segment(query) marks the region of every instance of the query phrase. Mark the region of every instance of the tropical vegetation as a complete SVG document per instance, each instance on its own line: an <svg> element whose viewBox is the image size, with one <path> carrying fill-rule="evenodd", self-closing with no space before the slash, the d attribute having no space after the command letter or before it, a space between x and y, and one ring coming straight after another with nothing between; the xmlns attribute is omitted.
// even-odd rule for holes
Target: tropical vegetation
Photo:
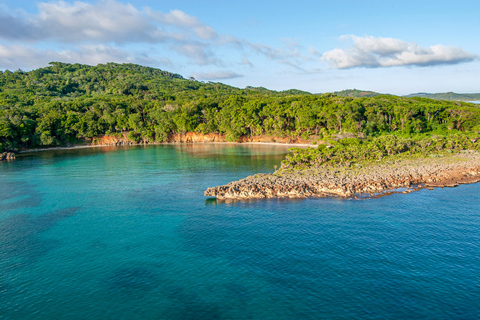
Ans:
<svg viewBox="0 0 480 320"><path fill-rule="evenodd" d="M130 64L101 64L94 66L53 62L48 67L26 72L21 70L0 72L0 151L25 149L39 147L71 145L103 135L127 134L129 139L136 141L157 142L168 141L170 134L191 132L224 134L230 142L243 136L264 135L300 138L318 143L320 147L297 152L288 159L289 165L321 164L329 161L348 162L352 159L377 158L393 153L426 152L430 150L458 150L468 148L478 149L480 125L480 106L462 102L440 101L417 97L409 98L386 95L354 97L342 97L335 94L312 94L298 90L290 90L281 92L255 87L237 88L219 83L195 81L167 71Z"/></svg>

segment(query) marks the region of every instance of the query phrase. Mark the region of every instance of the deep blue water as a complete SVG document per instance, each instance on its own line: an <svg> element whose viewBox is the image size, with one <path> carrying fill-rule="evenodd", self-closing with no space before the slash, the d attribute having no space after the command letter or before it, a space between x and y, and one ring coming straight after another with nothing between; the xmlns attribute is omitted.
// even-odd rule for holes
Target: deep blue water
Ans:
<svg viewBox="0 0 480 320"><path fill-rule="evenodd" d="M271 172L286 154L285 146L207 145L168 145L144 147L81 149L37 153L20 157L15 161L0 163L0 319L479 319L480 313L480 184L466 185L451 189L422 190L414 193L367 200L314 199L304 200L270 200L229 203L217 203L204 199L204 189L260 172Z"/></svg>

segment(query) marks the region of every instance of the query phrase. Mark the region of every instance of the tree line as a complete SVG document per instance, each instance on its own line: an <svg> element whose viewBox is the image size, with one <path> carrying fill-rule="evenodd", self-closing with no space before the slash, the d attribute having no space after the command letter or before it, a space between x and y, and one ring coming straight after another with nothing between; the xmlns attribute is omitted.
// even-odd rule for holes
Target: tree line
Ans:
<svg viewBox="0 0 480 320"><path fill-rule="evenodd" d="M424 98L407 98L385 95L358 98L338 96L334 94L311 94L297 90L279 92L261 88L249 87L242 89L219 83L195 81L167 71L130 64L119 64L111 63L92 66L54 62L47 67L27 72L21 70L0 72L0 151L43 146L59 146L76 143L102 135L128 133L129 139L148 141L167 141L169 134L191 132L225 134L229 141L234 141L243 136L266 135L297 137L321 140L342 133L352 133L359 137L380 137L386 135L409 137L420 135L433 135L446 137L451 134L472 133L480 130L480 109L472 104L459 102L437 101Z"/></svg>

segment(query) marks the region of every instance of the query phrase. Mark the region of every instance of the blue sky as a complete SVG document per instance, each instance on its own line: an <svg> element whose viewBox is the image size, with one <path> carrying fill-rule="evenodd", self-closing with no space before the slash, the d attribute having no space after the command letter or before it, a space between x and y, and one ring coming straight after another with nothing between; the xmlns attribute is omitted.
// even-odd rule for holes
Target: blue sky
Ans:
<svg viewBox="0 0 480 320"><path fill-rule="evenodd" d="M346 1L251 1L192 1L188 0L166 1L139 0L23 1L4 0L0 5L0 69L27 70L45 66L51 61L92 64L111 62L125 62L142 64L174 72L203 81L223 82L238 87L261 86L277 90L294 88L319 93L354 88L396 94L406 94L414 92L480 92L480 41L480 1Z"/></svg>

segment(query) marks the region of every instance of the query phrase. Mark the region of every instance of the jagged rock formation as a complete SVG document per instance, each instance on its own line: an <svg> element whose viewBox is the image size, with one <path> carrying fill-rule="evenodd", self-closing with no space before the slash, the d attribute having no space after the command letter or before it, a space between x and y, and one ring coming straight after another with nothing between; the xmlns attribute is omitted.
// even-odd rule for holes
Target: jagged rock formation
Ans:
<svg viewBox="0 0 480 320"><path fill-rule="evenodd" d="M384 195L401 188L403 192L409 192L424 187L453 187L459 184L472 183L480 181L480 152L468 151L457 155L433 159L429 158L416 160L400 161L394 164L374 165L362 168L319 168L312 170L287 172L280 170L273 174L259 174L221 186L210 188L205 191L205 196L215 197L221 199L287 198L298 198L335 196L349 198L363 195L374 196Z"/></svg>

